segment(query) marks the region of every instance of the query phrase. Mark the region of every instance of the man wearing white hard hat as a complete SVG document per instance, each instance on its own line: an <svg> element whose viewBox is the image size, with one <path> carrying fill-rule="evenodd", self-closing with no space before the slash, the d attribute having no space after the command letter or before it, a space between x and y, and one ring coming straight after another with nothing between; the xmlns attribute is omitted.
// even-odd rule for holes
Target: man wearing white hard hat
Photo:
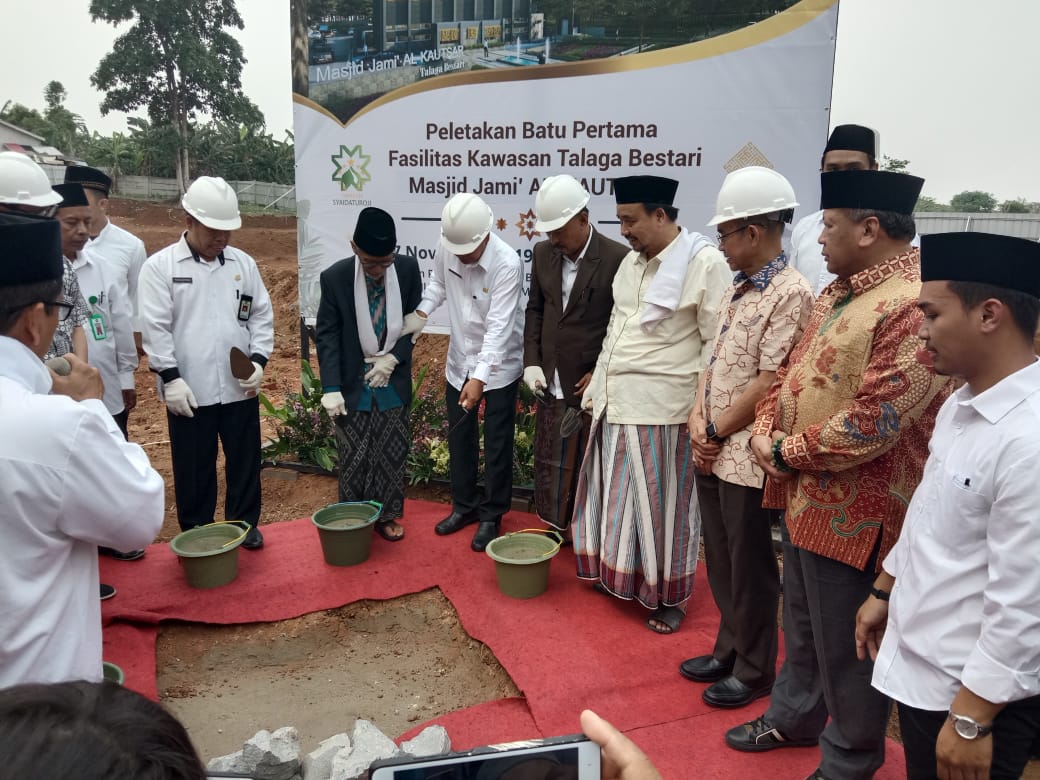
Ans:
<svg viewBox="0 0 1040 780"><path fill-rule="evenodd" d="M243 546L252 550L264 545L258 526L261 511L259 407L256 397L274 341L272 304L253 257L229 245L231 233L242 225L235 191L220 177L200 177L189 187L181 202L186 214L186 230L179 241L149 257L139 275L138 298L144 347L151 370L159 375L168 415L178 519L182 530L224 519L247 522L250 528ZM216 462L218 437L225 453L226 497L223 515L216 516ZM236 347L251 358L254 370L248 378L236 379L228 361L231 347Z"/></svg>
<svg viewBox="0 0 1040 780"><path fill-rule="evenodd" d="M446 365L446 402L448 415L452 513L435 527L439 535L452 534L469 525L479 523L470 547L480 552L498 535L501 519L511 506L513 446L517 391L522 372L523 312L521 306L522 264L515 250L491 232L494 218L491 208L479 197L470 193L458 193L447 202L442 213L440 242L433 260L432 275L416 314L424 318L447 301L451 333ZM485 486L482 492L478 489L479 435L477 408L484 401Z"/></svg>
<svg viewBox="0 0 1040 780"><path fill-rule="evenodd" d="M707 705L719 707L739 707L770 692L774 678L778 647L777 617L779 578L771 531L772 511L762 507L765 474L748 448L756 405L766 395L787 355L804 332L813 305L813 293L806 279L789 265L782 245L785 228L798 204L789 181L775 170L754 165L728 173L717 196L716 214L708 224L717 230L717 242L735 276L731 287L725 291L715 343L706 370L702 373L688 424L697 470L696 481L709 583L721 616L713 652L683 661L679 673L688 679L712 684L700 694Z"/></svg>
<svg viewBox="0 0 1040 780"><path fill-rule="evenodd" d="M28 156L15 152L1 152L0 157L0 220L3 214L22 215L39 218L54 218L63 197L53 190L46 172ZM71 315L60 321L51 345L43 359L48 360L72 352L83 361L87 361L87 344L84 329L89 312L80 290L76 274L71 264L66 262L63 280L63 294L66 300L75 305Z"/></svg>
<svg viewBox="0 0 1040 780"><path fill-rule="evenodd" d="M577 477L592 417L580 413L581 396L592 376L613 307L612 282L622 259L629 253L627 247L598 233L590 222L587 205L591 195L572 175L556 175L543 180L535 200L536 229L548 237L534 246L529 295L524 326L524 382L540 400L536 418L534 507L541 520L560 531L570 527Z"/></svg>

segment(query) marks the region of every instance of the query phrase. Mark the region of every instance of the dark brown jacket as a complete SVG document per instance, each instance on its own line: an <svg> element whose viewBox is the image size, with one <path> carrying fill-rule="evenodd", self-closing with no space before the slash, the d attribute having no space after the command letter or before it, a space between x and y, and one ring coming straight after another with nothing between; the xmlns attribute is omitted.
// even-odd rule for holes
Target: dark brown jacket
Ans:
<svg viewBox="0 0 1040 780"><path fill-rule="evenodd" d="M566 310L562 306L562 263L567 262L548 240L539 242L534 248L524 334L524 367L538 365L543 369L547 382L551 383L554 372L558 369L563 392L568 405L579 406L580 398L574 393L574 386L583 375L593 370L600 352L613 306L612 282L621 261L630 252L629 248L594 231L587 251L580 264Z"/></svg>

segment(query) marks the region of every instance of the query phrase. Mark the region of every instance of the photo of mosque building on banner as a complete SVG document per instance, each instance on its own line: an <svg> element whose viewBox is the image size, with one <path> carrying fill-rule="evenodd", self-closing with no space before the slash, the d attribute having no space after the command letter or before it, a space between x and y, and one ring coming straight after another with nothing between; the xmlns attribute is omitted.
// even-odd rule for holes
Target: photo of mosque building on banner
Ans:
<svg viewBox="0 0 1040 780"><path fill-rule="evenodd" d="M529 265L533 246L546 237L534 230L533 203L541 180L565 172L578 178L591 193L590 216L598 231L620 241L611 180L641 172L680 180L676 202L683 227L705 233L719 186L729 171L748 165L765 165L782 172L793 184L801 205L795 219L817 209L819 155L828 134L838 0L781 1L731 0L718 13L700 13L683 3L656 3L652 14L644 2L616 0L611 9L592 13L569 0L530 0L373 0L371 18L340 19L309 14L307 0L292 0L294 112L301 318L312 324L318 306L320 271L351 252L349 240L359 210L371 204L390 211L397 221L399 252L417 257L425 275L438 243L441 208L456 191L476 192L495 210L495 231Z"/></svg>

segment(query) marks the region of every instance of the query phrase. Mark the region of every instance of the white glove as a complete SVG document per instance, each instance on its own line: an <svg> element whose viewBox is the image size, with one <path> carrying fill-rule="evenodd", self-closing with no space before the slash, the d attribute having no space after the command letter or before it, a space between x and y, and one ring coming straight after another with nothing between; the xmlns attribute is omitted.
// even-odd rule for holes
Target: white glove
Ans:
<svg viewBox="0 0 1040 780"><path fill-rule="evenodd" d="M415 344L427 323L427 316L414 311L405 316L401 335L412 334L412 343Z"/></svg>
<svg viewBox="0 0 1040 780"><path fill-rule="evenodd" d="M345 406L345 401L342 394L337 390L332 392L326 392L321 399L321 403L324 408L330 417L343 416L347 415L347 410Z"/></svg>
<svg viewBox="0 0 1040 780"><path fill-rule="evenodd" d="M240 385L243 390L255 394L259 389L263 378L264 368L253 360L254 372L246 379L242 379L238 380Z"/></svg>
<svg viewBox="0 0 1040 780"><path fill-rule="evenodd" d="M536 365L524 367L523 374L523 381L531 391L537 395L541 395L547 385L546 378L541 367Z"/></svg>
<svg viewBox="0 0 1040 780"><path fill-rule="evenodd" d="M167 383L164 383L163 392L168 411L175 415L193 417L192 409L197 408L198 404L191 389L183 379L179 377Z"/></svg>
<svg viewBox="0 0 1040 780"><path fill-rule="evenodd" d="M370 363L371 367L363 377L370 387L375 388L386 387L389 381L390 375L399 361L393 354L387 353L387 354L366 359L366 363Z"/></svg>
<svg viewBox="0 0 1040 780"><path fill-rule="evenodd" d="M583 411L592 411L593 409L594 403L592 395L590 392L586 391L583 395L581 401L581 407Z"/></svg>

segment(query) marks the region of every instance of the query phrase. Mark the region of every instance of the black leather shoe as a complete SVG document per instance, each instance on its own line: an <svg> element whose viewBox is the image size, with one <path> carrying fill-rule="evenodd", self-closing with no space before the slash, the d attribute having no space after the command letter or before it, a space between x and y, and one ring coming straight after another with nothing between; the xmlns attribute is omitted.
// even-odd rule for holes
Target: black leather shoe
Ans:
<svg viewBox="0 0 1040 780"><path fill-rule="evenodd" d="M772 683L756 688L752 688L746 685L734 676L730 675L708 687L702 694L702 700L710 706L722 708L733 708L740 707L769 694L772 688Z"/></svg>
<svg viewBox="0 0 1040 780"><path fill-rule="evenodd" d="M107 547L98 547L99 553L117 560L126 561L133 561L142 558L145 554L145 550L142 549L123 552Z"/></svg>
<svg viewBox="0 0 1040 780"><path fill-rule="evenodd" d="M812 746L817 744L818 739L806 739L796 740L787 738L777 729L770 724L764 716L730 729L725 733L725 741L730 747L743 752L763 752L779 748Z"/></svg>
<svg viewBox="0 0 1040 780"><path fill-rule="evenodd" d="M448 535L454 533L471 524L478 522L479 518L475 512L467 513L461 513L453 511L449 516L438 522L434 529L437 535Z"/></svg>
<svg viewBox="0 0 1040 780"><path fill-rule="evenodd" d="M713 655L703 655L686 660L680 664L679 671L684 678L698 682L715 682L729 676L732 672L732 666L726 665L715 659Z"/></svg>
<svg viewBox="0 0 1040 780"><path fill-rule="evenodd" d="M498 522L492 521L481 521L474 535L471 545L472 549L477 552L483 552L489 543L498 537L500 526Z"/></svg>
<svg viewBox="0 0 1040 780"><path fill-rule="evenodd" d="M264 546L264 541L261 531L255 526L251 526L242 544L242 547L252 550L259 549Z"/></svg>

